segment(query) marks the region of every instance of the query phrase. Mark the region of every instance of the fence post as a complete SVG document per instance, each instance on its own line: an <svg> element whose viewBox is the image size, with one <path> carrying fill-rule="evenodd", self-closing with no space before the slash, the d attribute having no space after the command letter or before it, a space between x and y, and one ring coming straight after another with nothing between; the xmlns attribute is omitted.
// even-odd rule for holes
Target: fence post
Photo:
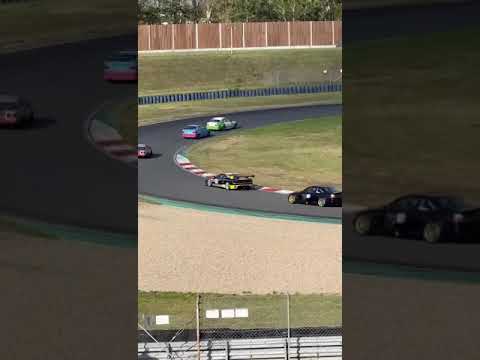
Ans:
<svg viewBox="0 0 480 360"><path fill-rule="evenodd" d="M225 360L229 360L229 341L227 338L226 342L225 353Z"/></svg>
<svg viewBox="0 0 480 360"><path fill-rule="evenodd" d="M291 47L291 36L290 21L287 22L288 40L288 47Z"/></svg>
<svg viewBox="0 0 480 360"><path fill-rule="evenodd" d="M195 40L196 48L197 50L199 45L198 29L198 23L196 23L195 26Z"/></svg>
<svg viewBox="0 0 480 360"><path fill-rule="evenodd" d="M148 25L148 50L151 50L151 26L153 25Z"/></svg>
<svg viewBox="0 0 480 360"><path fill-rule="evenodd" d="M314 46L313 45L313 23L314 22L310 21L310 47Z"/></svg>
<svg viewBox="0 0 480 360"><path fill-rule="evenodd" d="M231 23L230 26L230 49L231 47L230 53L233 54L233 23Z"/></svg>
<svg viewBox="0 0 480 360"><path fill-rule="evenodd" d="M221 25L223 24L219 23L218 25L219 25L218 29L219 33L219 39L220 45L219 47L221 50L222 46L222 36Z"/></svg>
<svg viewBox="0 0 480 360"><path fill-rule="evenodd" d="M175 24L171 24L172 28L172 50L175 50Z"/></svg>
<svg viewBox="0 0 480 360"><path fill-rule="evenodd" d="M265 46L268 47L268 24L269 23L265 22Z"/></svg>
<svg viewBox="0 0 480 360"><path fill-rule="evenodd" d="M242 47L245 48L245 23L242 22Z"/></svg>
<svg viewBox="0 0 480 360"><path fill-rule="evenodd" d="M332 45L335 45L335 25L334 21L330 22L332 23Z"/></svg>
<svg viewBox="0 0 480 360"><path fill-rule="evenodd" d="M197 294L196 303L196 328L197 348L197 360L200 360L200 314L199 310L200 296L201 295Z"/></svg>
<svg viewBox="0 0 480 360"><path fill-rule="evenodd" d="M287 294L287 360L289 359L289 350L291 333L290 322L290 296L288 292Z"/></svg>

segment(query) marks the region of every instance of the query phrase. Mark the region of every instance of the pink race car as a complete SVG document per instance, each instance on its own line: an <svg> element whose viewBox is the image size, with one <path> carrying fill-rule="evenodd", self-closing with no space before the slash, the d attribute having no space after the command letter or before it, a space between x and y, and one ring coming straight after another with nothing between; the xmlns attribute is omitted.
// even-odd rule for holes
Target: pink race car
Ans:
<svg viewBox="0 0 480 360"><path fill-rule="evenodd" d="M104 80L111 81L138 81L138 57L136 51L123 51L114 55L107 59L104 63Z"/></svg>

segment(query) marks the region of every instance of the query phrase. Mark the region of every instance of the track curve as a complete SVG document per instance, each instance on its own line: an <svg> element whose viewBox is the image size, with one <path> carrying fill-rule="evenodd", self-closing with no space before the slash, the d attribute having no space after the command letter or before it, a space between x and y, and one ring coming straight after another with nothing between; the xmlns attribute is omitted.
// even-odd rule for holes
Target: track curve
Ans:
<svg viewBox="0 0 480 360"><path fill-rule="evenodd" d="M137 36L126 36L81 42L2 55L0 61L2 72L2 91L21 95L31 101L37 118L31 129L0 129L0 160L2 164L2 177L0 181L0 212L51 222L132 234L137 232L137 198L136 192L137 170L122 163L108 158L92 146L85 135L85 122L92 111L105 101L130 95L135 102L137 97L137 86L128 84L111 84L103 81L103 62L112 52L137 46Z"/></svg>
<svg viewBox="0 0 480 360"><path fill-rule="evenodd" d="M238 209L264 211L281 214L302 215L335 218L341 218L342 214L341 208L320 208L312 206L294 205L288 204L286 195L269 193L258 191L227 192L220 189L205 187L203 178L187 172L177 167L173 159L175 154L179 149L192 143L192 141L185 140L180 135L182 127L189 124L197 123L204 123L211 117L197 117L197 118L181 120L139 127L139 142L149 144L156 155L151 159L141 160L138 165L139 172L138 179L139 193L170 199ZM237 120L243 130L278 123L304 119L309 117L341 115L342 111L342 105L318 105L311 106L264 110L225 114L234 120ZM223 136L219 133L213 136Z"/></svg>

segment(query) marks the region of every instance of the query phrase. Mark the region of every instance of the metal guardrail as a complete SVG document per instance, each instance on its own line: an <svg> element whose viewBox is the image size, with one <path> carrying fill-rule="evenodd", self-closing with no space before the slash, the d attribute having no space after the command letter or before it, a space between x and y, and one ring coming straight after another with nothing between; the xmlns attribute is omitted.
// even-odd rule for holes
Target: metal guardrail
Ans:
<svg viewBox="0 0 480 360"><path fill-rule="evenodd" d="M240 360L261 359L265 360L288 359L319 359L342 360L342 336L324 336L322 337L299 337L287 339L283 338L246 339L224 340L217 340L201 341L199 345L195 342L138 343L138 359L146 359L165 360L170 359L199 360Z"/></svg>
<svg viewBox="0 0 480 360"><path fill-rule="evenodd" d="M322 83L324 84L310 85L303 85L283 87L275 87L251 89L235 89L195 92L175 94L143 96L138 97L138 105L147 105L163 103L179 102L205 100L223 99L237 97L254 97L263 96L286 95L331 92L338 92L342 91L342 83Z"/></svg>

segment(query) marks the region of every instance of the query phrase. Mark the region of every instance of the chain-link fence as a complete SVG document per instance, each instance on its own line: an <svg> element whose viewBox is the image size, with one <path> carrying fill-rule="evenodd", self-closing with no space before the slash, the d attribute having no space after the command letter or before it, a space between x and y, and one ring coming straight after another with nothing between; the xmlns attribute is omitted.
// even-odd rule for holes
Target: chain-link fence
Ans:
<svg viewBox="0 0 480 360"><path fill-rule="evenodd" d="M161 342L173 342L177 341L194 342L229 339L249 339L317 337L341 335L342 320L341 315L341 296L337 295L240 295L196 294L151 294L147 293L139 300L139 343L156 341Z"/></svg>

